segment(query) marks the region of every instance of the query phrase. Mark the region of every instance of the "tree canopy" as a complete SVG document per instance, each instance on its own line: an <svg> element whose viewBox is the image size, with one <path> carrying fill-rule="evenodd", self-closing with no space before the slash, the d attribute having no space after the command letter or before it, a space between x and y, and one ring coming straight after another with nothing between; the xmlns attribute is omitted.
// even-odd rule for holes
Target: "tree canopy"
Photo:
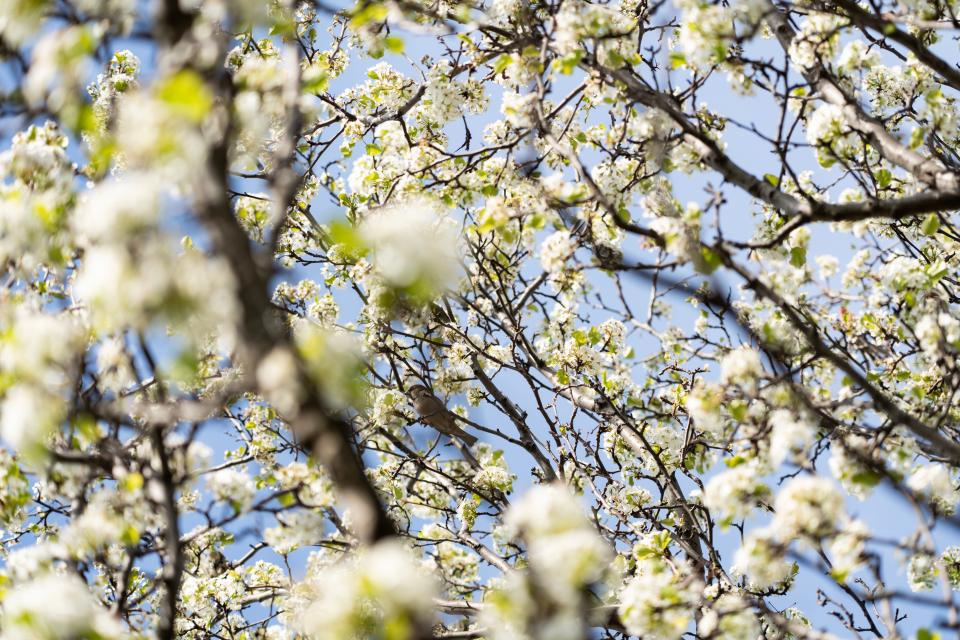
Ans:
<svg viewBox="0 0 960 640"><path fill-rule="evenodd" d="M490 640L935 638L959 631L960 365L960 108L960 3L955 0L533 0L360 0L356 5L292 0L0 0L0 638L13 640L228 639Z"/></svg>

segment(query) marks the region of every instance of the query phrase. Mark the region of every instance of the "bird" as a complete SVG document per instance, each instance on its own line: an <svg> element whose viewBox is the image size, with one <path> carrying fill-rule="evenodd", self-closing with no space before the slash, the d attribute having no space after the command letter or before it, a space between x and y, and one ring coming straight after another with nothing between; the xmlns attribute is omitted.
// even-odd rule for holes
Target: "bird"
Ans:
<svg viewBox="0 0 960 640"><path fill-rule="evenodd" d="M409 388L408 393L417 412L422 422L447 435L458 438L469 446L474 445L477 441L476 437L468 433L456 424L456 416L446 408L440 400L425 386L421 384L415 384Z"/></svg>

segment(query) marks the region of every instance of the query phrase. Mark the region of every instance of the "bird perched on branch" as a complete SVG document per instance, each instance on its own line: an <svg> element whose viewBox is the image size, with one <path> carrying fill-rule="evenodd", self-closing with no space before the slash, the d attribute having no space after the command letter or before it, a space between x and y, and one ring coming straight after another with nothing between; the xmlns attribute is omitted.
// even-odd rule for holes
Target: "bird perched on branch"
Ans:
<svg viewBox="0 0 960 640"><path fill-rule="evenodd" d="M474 445L477 441L476 437L468 433L456 424L456 416L446 408L440 400L425 386L421 384L417 384L410 387L408 391L412 403L422 422L447 435L458 438L469 446Z"/></svg>

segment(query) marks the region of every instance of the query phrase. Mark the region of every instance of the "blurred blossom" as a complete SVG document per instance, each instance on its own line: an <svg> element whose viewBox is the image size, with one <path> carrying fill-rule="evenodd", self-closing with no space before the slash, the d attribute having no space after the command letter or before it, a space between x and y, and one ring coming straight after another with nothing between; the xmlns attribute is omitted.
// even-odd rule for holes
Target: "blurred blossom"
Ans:
<svg viewBox="0 0 960 640"><path fill-rule="evenodd" d="M378 274L392 286L412 293L427 300L437 295L453 284L460 271L458 256L458 234L456 221L438 213L431 202L421 199L370 211L364 218L359 229L361 237L371 251L371 260Z"/></svg>
<svg viewBox="0 0 960 640"><path fill-rule="evenodd" d="M340 640L358 637L386 637L397 640L413 640L431 626L433 614L433 598L437 592L435 582L403 544L398 540L383 541L312 576L293 588L293 594L297 601L297 609L288 614L302 633L315 640Z"/></svg>
<svg viewBox="0 0 960 640"><path fill-rule="evenodd" d="M4 636L24 640L110 640L125 637L122 625L97 601L84 582L73 575L48 574L17 586L3 600Z"/></svg>

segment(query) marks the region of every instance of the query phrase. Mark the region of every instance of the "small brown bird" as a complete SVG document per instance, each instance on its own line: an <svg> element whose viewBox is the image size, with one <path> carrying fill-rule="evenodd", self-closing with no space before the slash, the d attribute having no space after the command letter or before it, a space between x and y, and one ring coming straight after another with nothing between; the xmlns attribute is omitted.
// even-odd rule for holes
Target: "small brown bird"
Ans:
<svg viewBox="0 0 960 640"><path fill-rule="evenodd" d="M431 393L427 387L421 384L417 384L410 387L408 392L414 407L420 417L422 422L449 436L458 438L469 446L474 445L477 441L476 437L468 433L457 425L455 414L447 410L441 401Z"/></svg>

